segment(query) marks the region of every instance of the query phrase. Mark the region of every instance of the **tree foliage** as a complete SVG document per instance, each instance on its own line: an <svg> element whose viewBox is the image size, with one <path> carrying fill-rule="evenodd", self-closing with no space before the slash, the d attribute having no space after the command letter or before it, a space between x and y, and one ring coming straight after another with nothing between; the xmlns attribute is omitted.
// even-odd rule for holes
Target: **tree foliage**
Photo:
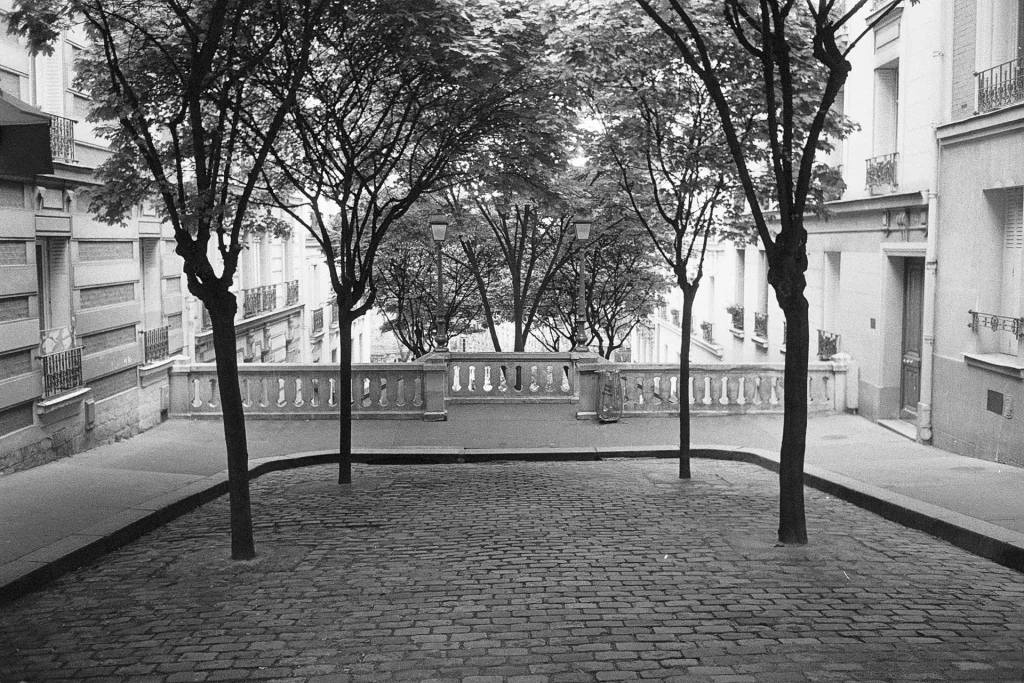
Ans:
<svg viewBox="0 0 1024 683"><path fill-rule="evenodd" d="M866 4L866 0L844 3L839 0L721 0L686 3L675 0L635 0L668 39L689 69L701 80L716 111L757 232L768 259L768 278L787 321L787 346L784 397L785 413L780 462L780 542L801 544L807 541L803 491L803 470L807 429L808 305L805 297L807 260L804 218L821 166L817 153L829 149L828 126L840 131L842 126L832 108L851 68L846 56L863 34L849 42L841 29ZM764 148L753 155L744 143L744 126L749 114L731 101L729 87L736 73L728 66L737 54L751 60L755 68L746 73L757 100L757 137ZM779 231L769 230L766 206L777 206ZM759 184L757 174L765 168L767 182ZM892 2L880 15L888 14L897 3Z"/></svg>
<svg viewBox="0 0 1024 683"><path fill-rule="evenodd" d="M102 184L93 194L92 209L102 220L117 224L145 199L157 196L160 213L171 224L189 291L204 303L211 315L228 456L233 558L254 556L249 505L246 436L238 384L233 318L238 305L230 289L235 275L248 205L273 141L293 103L308 62L309 51L324 5L320 0L196 0L186 3L175 0L17 0L16 10L8 16L9 31L26 37L32 51L49 52L64 30L81 26L92 44L76 63L77 87L89 94L93 105L89 119L98 123L113 152L96 172ZM252 148L243 144L249 111L258 108L264 115L258 123L263 143ZM270 80L279 85L269 98L260 84Z"/></svg>

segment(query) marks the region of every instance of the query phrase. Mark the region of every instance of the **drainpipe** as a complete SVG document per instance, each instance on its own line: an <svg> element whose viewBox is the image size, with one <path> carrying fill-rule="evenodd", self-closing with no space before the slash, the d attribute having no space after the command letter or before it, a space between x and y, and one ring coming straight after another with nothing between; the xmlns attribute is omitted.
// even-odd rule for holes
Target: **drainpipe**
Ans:
<svg viewBox="0 0 1024 683"><path fill-rule="evenodd" d="M937 186L939 174L939 151L937 143L935 168L931 186L927 192L927 232L923 311L923 339L920 394L918 409L918 420L917 443L930 443L932 438L933 361L935 336L935 300L937 269L937 233L938 221L937 198L938 200Z"/></svg>

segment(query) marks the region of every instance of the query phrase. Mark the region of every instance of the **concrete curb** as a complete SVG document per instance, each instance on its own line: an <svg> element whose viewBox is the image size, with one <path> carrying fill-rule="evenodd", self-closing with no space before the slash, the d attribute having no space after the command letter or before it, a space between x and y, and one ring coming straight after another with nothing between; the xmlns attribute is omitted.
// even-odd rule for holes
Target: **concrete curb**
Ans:
<svg viewBox="0 0 1024 683"><path fill-rule="evenodd" d="M118 513L101 522L7 564L0 570L0 604L10 602L73 570L89 564L161 526L227 493L227 471L223 471ZM805 466L805 484L907 527L924 532L967 551L1017 571L1024 572L1024 535L995 525L812 466ZM427 448L355 449L352 461L367 464L426 464L511 461L593 461L608 458L677 458L678 446L541 448L517 449ZM326 449L250 460L250 481L268 473L336 462L337 453ZM692 458L745 462L777 473L780 455L766 450L715 445L693 446Z"/></svg>

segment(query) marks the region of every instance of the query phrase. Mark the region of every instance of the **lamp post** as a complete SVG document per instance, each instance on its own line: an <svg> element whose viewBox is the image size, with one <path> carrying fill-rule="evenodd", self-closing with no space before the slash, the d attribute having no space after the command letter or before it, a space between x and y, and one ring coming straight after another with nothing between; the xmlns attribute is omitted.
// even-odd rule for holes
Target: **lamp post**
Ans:
<svg viewBox="0 0 1024 683"><path fill-rule="evenodd" d="M431 234L436 246L437 272L437 291L436 296L437 300L435 314L436 335L435 339L436 343L435 350L446 351L448 342L446 324L444 317L443 292L442 245L445 239L448 225L447 218L441 214L434 214L429 218Z"/></svg>
<svg viewBox="0 0 1024 683"><path fill-rule="evenodd" d="M585 290L584 286L585 280L585 243L589 238L592 225L591 221L583 219L577 219L574 223L576 238L579 243L579 265L578 282L576 323L574 352L585 352L589 350L587 346L587 336L585 330Z"/></svg>

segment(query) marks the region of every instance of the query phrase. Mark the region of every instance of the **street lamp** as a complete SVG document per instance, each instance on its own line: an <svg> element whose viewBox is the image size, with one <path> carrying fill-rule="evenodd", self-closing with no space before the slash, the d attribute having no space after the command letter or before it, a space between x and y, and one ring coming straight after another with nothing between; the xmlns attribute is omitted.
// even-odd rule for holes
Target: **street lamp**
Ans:
<svg viewBox="0 0 1024 683"><path fill-rule="evenodd" d="M591 221L584 219L576 219L574 225L577 240L580 244L579 251L579 265L575 341L575 345L572 350L576 352L585 352L589 350L587 346L587 336L585 332L585 292L584 288L585 276L584 272L585 264L585 243L589 238L592 225Z"/></svg>
<svg viewBox="0 0 1024 683"><path fill-rule="evenodd" d="M448 342L446 324L444 317L443 292L442 245L445 239L449 220L442 214L432 214L429 220L431 234L436 246L437 274L437 299L435 315L436 335L436 351L446 351Z"/></svg>

